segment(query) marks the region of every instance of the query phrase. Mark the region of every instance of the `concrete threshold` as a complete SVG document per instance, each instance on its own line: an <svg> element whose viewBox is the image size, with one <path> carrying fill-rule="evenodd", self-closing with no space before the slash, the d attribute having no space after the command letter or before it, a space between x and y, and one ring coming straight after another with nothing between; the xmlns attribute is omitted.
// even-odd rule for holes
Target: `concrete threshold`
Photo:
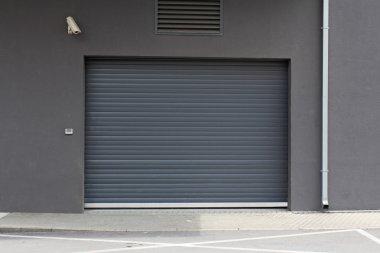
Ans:
<svg viewBox="0 0 380 253"><path fill-rule="evenodd" d="M147 232L182 231L222 231L245 230L314 230L337 229L363 229L380 228L380 212L291 212L284 210L221 209L165 210L97 210L87 211L82 214L53 214L31 213L12 213L0 219L0 232L43 232L66 231L108 231L112 232L141 231Z"/></svg>

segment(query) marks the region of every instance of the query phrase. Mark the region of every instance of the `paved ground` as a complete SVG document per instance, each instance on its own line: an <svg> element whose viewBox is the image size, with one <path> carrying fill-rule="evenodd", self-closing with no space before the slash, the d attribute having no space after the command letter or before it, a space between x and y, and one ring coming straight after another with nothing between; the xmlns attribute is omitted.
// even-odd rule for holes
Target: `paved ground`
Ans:
<svg viewBox="0 0 380 253"><path fill-rule="evenodd" d="M157 253L226 253L251 252L274 253L320 253L324 252L339 253L380 253L380 229L368 230L361 230L356 230L290 231L240 231L218 232L129 232L120 233L110 232L66 232L44 233L12 233L8 234L0 233L0 253L93 253L122 252Z"/></svg>
<svg viewBox="0 0 380 253"><path fill-rule="evenodd" d="M293 253L380 253L380 212L302 213L295 213L284 210L247 210L243 209L209 210L132 210L110 211L87 211L83 214L22 214L18 213L0 214L0 253L95 253L120 252L163 253L221 253L232 252Z"/></svg>

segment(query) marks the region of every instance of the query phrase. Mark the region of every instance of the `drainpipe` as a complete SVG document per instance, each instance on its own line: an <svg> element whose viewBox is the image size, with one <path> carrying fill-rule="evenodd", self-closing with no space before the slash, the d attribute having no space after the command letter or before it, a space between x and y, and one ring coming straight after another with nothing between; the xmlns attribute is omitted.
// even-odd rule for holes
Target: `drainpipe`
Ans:
<svg viewBox="0 0 380 253"><path fill-rule="evenodd" d="M328 103L329 73L329 0L323 0L323 28L322 26L323 34L323 56L322 63L323 61L322 74L322 168L321 172L322 176L322 200L321 198L323 208L327 209L329 204L328 191L328 176L329 171L328 164Z"/></svg>

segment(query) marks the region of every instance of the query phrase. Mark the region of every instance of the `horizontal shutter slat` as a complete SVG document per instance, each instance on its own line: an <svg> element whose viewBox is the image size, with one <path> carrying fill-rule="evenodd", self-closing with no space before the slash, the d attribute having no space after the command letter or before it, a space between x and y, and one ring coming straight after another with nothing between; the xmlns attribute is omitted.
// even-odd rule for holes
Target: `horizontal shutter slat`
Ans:
<svg viewBox="0 0 380 253"><path fill-rule="evenodd" d="M86 138L85 153L86 157L85 192L86 203L220 203L287 202L288 168L288 127L287 62L208 60L144 59L138 60L102 59L91 59L86 62Z"/></svg>

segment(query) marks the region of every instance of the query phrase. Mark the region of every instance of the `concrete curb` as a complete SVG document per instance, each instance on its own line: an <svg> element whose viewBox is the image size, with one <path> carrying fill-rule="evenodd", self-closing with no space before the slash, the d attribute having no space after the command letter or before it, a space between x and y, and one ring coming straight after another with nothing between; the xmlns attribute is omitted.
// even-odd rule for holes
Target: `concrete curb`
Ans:
<svg viewBox="0 0 380 253"><path fill-rule="evenodd" d="M54 229L36 228L26 228L18 227L20 228L5 227L1 227L0 230L0 234L3 233L25 233L23 232L31 233L35 233L42 232L40 233L47 232L74 232L74 230L66 230Z"/></svg>
<svg viewBox="0 0 380 253"><path fill-rule="evenodd" d="M7 216L9 213L0 213L0 219L1 219Z"/></svg>

